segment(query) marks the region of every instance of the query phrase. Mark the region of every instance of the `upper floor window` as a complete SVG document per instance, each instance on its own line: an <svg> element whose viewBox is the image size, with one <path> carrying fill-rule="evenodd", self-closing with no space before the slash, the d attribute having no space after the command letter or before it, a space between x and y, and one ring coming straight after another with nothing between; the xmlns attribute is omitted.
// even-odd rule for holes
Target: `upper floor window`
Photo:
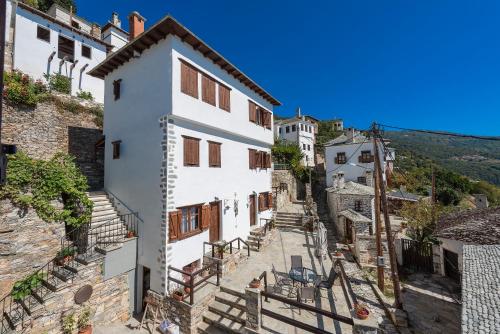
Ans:
<svg viewBox="0 0 500 334"><path fill-rule="evenodd" d="M251 169L255 169L259 168L263 169L270 168L271 166L271 156L268 152L258 151L254 149L249 149L249 168Z"/></svg>
<svg viewBox="0 0 500 334"><path fill-rule="evenodd" d="M91 59L91 48L89 46L83 45L82 46L81 51L82 57L85 57Z"/></svg>
<svg viewBox="0 0 500 334"><path fill-rule="evenodd" d="M311 149L310 144L307 145L307 150L310 151Z"/></svg>
<svg viewBox="0 0 500 334"><path fill-rule="evenodd" d="M304 124L301 123L300 126L300 130L303 131L304 131Z"/></svg>
<svg viewBox="0 0 500 334"><path fill-rule="evenodd" d="M282 128L280 126L278 129L279 134L283 133L282 132Z"/></svg>
<svg viewBox="0 0 500 334"><path fill-rule="evenodd" d="M198 71L191 66L181 61L181 90L182 92L195 98L198 98Z"/></svg>
<svg viewBox="0 0 500 334"><path fill-rule="evenodd" d="M211 78L203 74L202 75L202 100L205 102L210 104L214 106L216 105L216 85L215 81Z"/></svg>
<svg viewBox="0 0 500 334"><path fill-rule="evenodd" d="M338 164L345 164L347 162L346 157L346 156L345 152L338 152L337 155L337 157L335 157L335 163Z"/></svg>
<svg viewBox="0 0 500 334"><path fill-rule="evenodd" d="M116 100L120 99L121 91L121 83L122 79L118 79L118 80L113 81L113 88L114 100Z"/></svg>
<svg viewBox="0 0 500 334"><path fill-rule="evenodd" d="M361 212L362 210L362 201L360 200L355 200L354 205L354 210L358 212Z"/></svg>
<svg viewBox="0 0 500 334"><path fill-rule="evenodd" d="M219 108L220 108L226 111L230 112L230 92L231 90L227 87L220 84L218 85L219 91Z"/></svg>
<svg viewBox="0 0 500 334"><path fill-rule="evenodd" d="M69 39L60 35L59 34L58 43L58 58L60 59L64 59L70 62L74 62L74 40Z"/></svg>
<svg viewBox="0 0 500 334"><path fill-rule="evenodd" d="M303 149L305 152L306 148L306 144L303 144Z"/></svg>
<svg viewBox="0 0 500 334"><path fill-rule="evenodd" d="M258 105L251 101L249 101L249 120L254 123L265 127L269 129L271 129L271 124L272 114L268 111L258 106Z"/></svg>
<svg viewBox="0 0 500 334"><path fill-rule="evenodd" d="M366 177L358 177L357 179L358 183L366 185L367 184L366 180L367 181Z"/></svg>
<svg viewBox="0 0 500 334"><path fill-rule="evenodd" d="M43 40L47 42L50 42L50 30L41 26L38 25L37 28L37 38Z"/></svg>
<svg viewBox="0 0 500 334"><path fill-rule="evenodd" d="M290 131L290 126L286 126L286 133L289 133Z"/></svg>
<svg viewBox="0 0 500 334"><path fill-rule="evenodd" d="M199 143L200 139L186 136L183 136L183 141L184 143L183 148L184 166L191 166L198 167L199 165Z"/></svg>
<svg viewBox="0 0 500 334"><path fill-rule="evenodd" d="M221 144L216 142L208 141L209 151L209 167L221 167Z"/></svg>
<svg viewBox="0 0 500 334"><path fill-rule="evenodd" d="M113 159L119 159L120 157L120 150L121 140L117 140L112 142L113 152Z"/></svg>
<svg viewBox="0 0 500 334"><path fill-rule="evenodd" d="M292 132L295 132L296 130L296 126L294 123L292 126Z"/></svg>
<svg viewBox="0 0 500 334"><path fill-rule="evenodd" d="M259 212L261 212L269 209L272 208L273 203L273 199L272 194L271 192L262 192L264 193L260 193L258 199L258 204Z"/></svg>
<svg viewBox="0 0 500 334"><path fill-rule="evenodd" d="M369 163L374 161L374 156L372 155L370 150L366 150L368 151L362 151L360 156L359 157L359 162L364 163Z"/></svg>

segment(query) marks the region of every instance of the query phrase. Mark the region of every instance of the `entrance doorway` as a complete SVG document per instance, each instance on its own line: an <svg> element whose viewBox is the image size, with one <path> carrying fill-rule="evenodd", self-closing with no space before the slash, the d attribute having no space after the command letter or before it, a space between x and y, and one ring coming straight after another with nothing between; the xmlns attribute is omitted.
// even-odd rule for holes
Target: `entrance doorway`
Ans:
<svg viewBox="0 0 500 334"><path fill-rule="evenodd" d="M142 300L143 298L142 305L142 310L146 306L144 300L147 295L147 292L150 288L150 269L147 267L143 266L142 285Z"/></svg>
<svg viewBox="0 0 500 334"><path fill-rule="evenodd" d="M250 194L250 208L249 212L250 216L250 226L252 226L256 225L256 202L255 204L256 199L256 195L252 194L251 196Z"/></svg>
<svg viewBox="0 0 500 334"><path fill-rule="evenodd" d="M221 230L220 225L220 211L221 203L220 201L210 202L210 220L209 237L209 241L213 243L220 240L220 234Z"/></svg>
<svg viewBox="0 0 500 334"><path fill-rule="evenodd" d="M460 283L460 273L458 267L458 254L456 253L443 248L444 266L445 275L453 280L458 283Z"/></svg>

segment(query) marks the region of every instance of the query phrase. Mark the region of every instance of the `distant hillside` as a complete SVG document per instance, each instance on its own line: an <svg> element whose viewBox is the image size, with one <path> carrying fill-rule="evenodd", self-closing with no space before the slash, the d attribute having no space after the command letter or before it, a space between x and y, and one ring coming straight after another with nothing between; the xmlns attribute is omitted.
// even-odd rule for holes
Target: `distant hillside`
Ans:
<svg viewBox="0 0 500 334"><path fill-rule="evenodd" d="M384 132L384 137L391 139L391 147L396 148L396 152L409 155L414 154L430 159L451 170L476 180L484 180L496 185L500 185L500 141L488 141L475 139L461 138L446 136L399 131Z"/></svg>

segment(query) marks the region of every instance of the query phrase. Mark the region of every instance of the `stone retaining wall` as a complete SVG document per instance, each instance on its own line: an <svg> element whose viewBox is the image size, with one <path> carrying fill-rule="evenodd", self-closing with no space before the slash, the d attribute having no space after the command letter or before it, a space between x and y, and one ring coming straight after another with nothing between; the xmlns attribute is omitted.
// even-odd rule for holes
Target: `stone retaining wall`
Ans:
<svg viewBox="0 0 500 334"><path fill-rule="evenodd" d="M1 200L0 206L0 299L10 292L14 283L40 268L54 258L57 252L60 248L60 239L65 235L65 229L64 224L56 223L47 223L38 217L35 211L31 209L24 212L13 206L9 200Z"/></svg>
<svg viewBox="0 0 500 334"><path fill-rule="evenodd" d="M222 259L210 256L212 254L208 254L203 257L203 266L209 265L213 263L219 263L219 267L223 276L235 270L239 264L247 261L247 251L242 249L242 250L233 249L233 254L229 254L229 250L225 252ZM213 273L216 267L212 267L210 272Z"/></svg>

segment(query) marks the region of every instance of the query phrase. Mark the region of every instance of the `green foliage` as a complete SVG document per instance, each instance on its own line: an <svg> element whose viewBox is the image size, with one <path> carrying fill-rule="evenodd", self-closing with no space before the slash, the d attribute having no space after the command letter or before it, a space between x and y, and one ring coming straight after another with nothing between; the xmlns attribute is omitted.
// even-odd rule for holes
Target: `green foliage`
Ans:
<svg viewBox="0 0 500 334"><path fill-rule="evenodd" d="M66 247L62 249L57 253L57 257L59 258L63 258L69 256L74 256L76 252L76 249L72 247Z"/></svg>
<svg viewBox="0 0 500 334"><path fill-rule="evenodd" d="M64 334L72 334L76 328L76 322L75 315L74 313L70 313L63 318L62 323L62 329Z"/></svg>
<svg viewBox="0 0 500 334"><path fill-rule="evenodd" d="M491 205L495 206L500 205L500 188L488 183L484 181L480 181L478 182L474 182L472 185L471 194L485 194L487 197Z"/></svg>
<svg viewBox="0 0 500 334"><path fill-rule="evenodd" d="M42 280L44 279L44 275L41 273L34 273L15 283L11 291L11 295L14 300L23 300L27 296L31 294L33 290L34 290L42 284Z"/></svg>
<svg viewBox="0 0 500 334"><path fill-rule="evenodd" d="M39 8L38 0L24 0L23 2L30 6L34 8Z"/></svg>
<svg viewBox="0 0 500 334"><path fill-rule="evenodd" d="M78 329L83 329L91 325L91 317L92 313L90 308L89 307L85 307L87 308L84 308L78 317L77 324Z"/></svg>
<svg viewBox="0 0 500 334"><path fill-rule="evenodd" d="M14 105L23 105L31 107L34 107L47 92L47 87L40 81L35 81L27 75L17 70L10 72L4 72L4 88L3 95L7 102Z"/></svg>
<svg viewBox="0 0 500 334"><path fill-rule="evenodd" d="M451 205L458 205L463 196L459 195L459 193L453 189L448 187L444 187L436 191L436 196L440 203L441 203L446 206Z"/></svg>
<svg viewBox="0 0 500 334"><path fill-rule="evenodd" d="M316 144L320 149L321 147L321 152L323 152L323 145L331 140L335 139L343 133L342 131L338 131L334 130L333 123L333 121L320 121L318 125L318 133L316 137Z"/></svg>
<svg viewBox="0 0 500 334"><path fill-rule="evenodd" d="M435 226L434 222L435 222L443 212L443 208L437 205L433 206L428 200L421 200L421 201L414 203L405 202L398 213L406 220L408 225L407 234L411 238L420 242L435 242L436 240L432 236Z"/></svg>
<svg viewBox="0 0 500 334"><path fill-rule="evenodd" d="M46 76L49 84L49 88L52 90L62 93L67 94L71 94L71 79L63 75L56 73L55 74Z"/></svg>
<svg viewBox="0 0 500 334"><path fill-rule="evenodd" d="M0 199L10 199L12 203L23 209L31 207L35 210L40 218L48 222L65 222L71 226L79 226L90 221L93 203L88 198L85 193L88 187L86 179L77 168L72 157L62 153L56 154L50 161L36 160L31 158L19 151L14 155L9 156L7 174L7 184L0 188ZM53 205L53 201L62 201L63 209L57 208Z"/></svg>
<svg viewBox="0 0 500 334"><path fill-rule="evenodd" d="M74 0L38 0L38 9L42 11L47 12L50 7L55 3L68 10L72 7L73 13L76 13L76 4Z"/></svg>
<svg viewBox="0 0 500 334"><path fill-rule="evenodd" d="M94 115L94 122L97 126L102 127L103 125L103 118L104 112L102 107L96 105L90 107L82 105L76 101L72 100L55 99L54 101L59 112L64 112L66 111L75 114L84 113L88 113Z"/></svg>
<svg viewBox="0 0 500 334"><path fill-rule="evenodd" d="M92 92L80 91L78 92L77 93L77 97L82 99L87 100L93 101L94 99L91 93Z"/></svg>
<svg viewBox="0 0 500 334"><path fill-rule="evenodd" d="M309 173L308 169L302 164L303 153L301 152L300 148L297 143L276 139L274 144L272 148L272 152L273 160L276 163L289 165L295 177L303 182L308 182Z"/></svg>

